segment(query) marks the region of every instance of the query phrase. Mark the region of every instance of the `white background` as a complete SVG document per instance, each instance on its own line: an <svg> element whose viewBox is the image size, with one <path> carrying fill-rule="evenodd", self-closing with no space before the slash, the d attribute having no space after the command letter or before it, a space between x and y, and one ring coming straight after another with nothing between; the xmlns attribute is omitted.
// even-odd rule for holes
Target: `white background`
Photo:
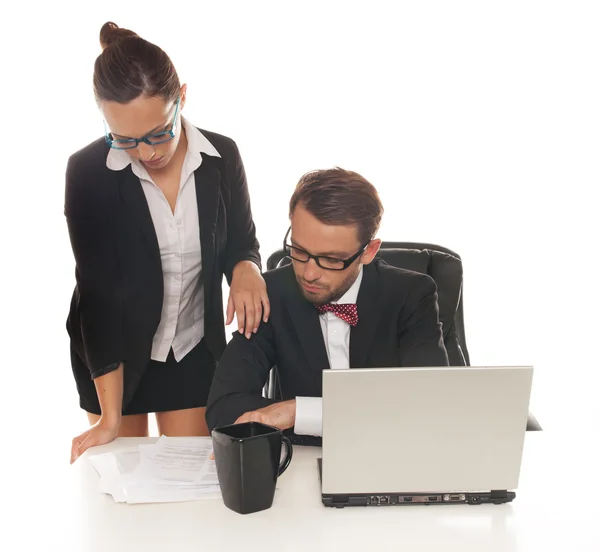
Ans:
<svg viewBox="0 0 600 552"><path fill-rule="evenodd" d="M562 1L280 2L196 2L29 3L2 9L2 182L2 334L3 383L0 387L3 435L18 444L17 462L7 462L16 490L28 489L28 480L14 472L41 466L35 451L44 450L44 482L56 493L68 471L70 439L85 428L70 367L65 323L74 282L74 265L63 215L64 172L68 156L102 134L102 120L93 98L91 79L101 25L109 19L159 45L170 55L189 91L184 115L198 126L235 138L244 159L263 258L279 247L287 226L287 202L299 177L306 171L338 165L361 173L379 189L386 211L379 237L390 240L433 242L450 248L462 255L464 266L464 302L467 343L473 365L534 364L535 372L531 408L545 428L569 428L578 420L599 422L600 412L594 402L598 387L597 199L600 134L600 20L597 2ZM29 490L16 508L36 508Z"/></svg>

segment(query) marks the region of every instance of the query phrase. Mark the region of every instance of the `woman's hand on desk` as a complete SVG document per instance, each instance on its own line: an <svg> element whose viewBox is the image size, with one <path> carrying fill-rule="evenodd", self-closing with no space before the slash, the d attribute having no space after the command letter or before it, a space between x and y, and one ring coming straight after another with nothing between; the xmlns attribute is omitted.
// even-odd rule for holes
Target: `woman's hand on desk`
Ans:
<svg viewBox="0 0 600 552"><path fill-rule="evenodd" d="M270 306L265 282L257 265L251 261L241 261L234 267L227 308L227 316L226 325L231 324L235 313L238 324L238 331L249 339L257 330L262 320L267 323L270 313Z"/></svg>
<svg viewBox="0 0 600 552"><path fill-rule="evenodd" d="M72 443L71 456L70 460L71 464L89 448L95 446L106 444L111 442L117 437L120 427L121 422L120 418L112 420L101 417L96 423L83 433L73 439Z"/></svg>

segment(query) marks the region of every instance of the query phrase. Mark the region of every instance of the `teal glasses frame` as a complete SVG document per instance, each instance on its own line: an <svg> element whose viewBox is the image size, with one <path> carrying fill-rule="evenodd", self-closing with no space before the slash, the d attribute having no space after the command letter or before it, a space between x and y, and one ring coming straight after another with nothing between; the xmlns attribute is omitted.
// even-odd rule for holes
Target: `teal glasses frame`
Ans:
<svg viewBox="0 0 600 552"><path fill-rule="evenodd" d="M108 129L105 121L104 120L105 136L106 143L113 149L134 149L142 142L152 146L164 143L169 141L175 138L177 117L180 99L179 97L176 102L176 107L171 129L161 132L153 134L149 134L139 139L132 138L119 140L120 139L113 139Z"/></svg>

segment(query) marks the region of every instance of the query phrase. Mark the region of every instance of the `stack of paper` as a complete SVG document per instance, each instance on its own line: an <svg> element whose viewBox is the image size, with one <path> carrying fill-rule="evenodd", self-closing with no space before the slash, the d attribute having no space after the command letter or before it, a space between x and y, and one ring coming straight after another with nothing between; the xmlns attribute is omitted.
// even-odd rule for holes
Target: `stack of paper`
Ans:
<svg viewBox="0 0 600 552"><path fill-rule="evenodd" d="M136 503L188 501L221 497L215 463L210 457L212 453L212 442L210 437L202 437L186 438L161 436L155 444L141 445L117 452L109 452L92 456L91 461L100 476L100 491L112 495L116 502Z"/></svg>

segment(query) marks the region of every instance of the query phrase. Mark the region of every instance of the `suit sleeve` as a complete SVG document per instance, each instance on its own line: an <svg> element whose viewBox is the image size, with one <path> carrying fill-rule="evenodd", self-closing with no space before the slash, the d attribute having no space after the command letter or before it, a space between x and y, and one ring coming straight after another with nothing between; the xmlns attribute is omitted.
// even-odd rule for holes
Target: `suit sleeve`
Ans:
<svg viewBox="0 0 600 552"><path fill-rule="evenodd" d="M250 198L245 171L237 145L233 141L233 153L232 158L227 160L227 172L230 190L230 205L227 217L227 247L225 273L229 286L231 282L233 269L240 261L249 260L261 267L261 260L259 252L259 244L256 237L256 230L252 215Z"/></svg>
<svg viewBox="0 0 600 552"><path fill-rule="evenodd" d="M233 424L241 414L268 406L276 401L264 398L261 393L267 381L270 370L275 364L275 349L270 322L263 322L256 333L248 340L238 332L234 333L219 362L214 376L208 400L206 418L210 431L218 426Z"/></svg>
<svg viewBox="0 0 600 552"><path fill-rule="evenodd" d="M398 342L400 365L407 367L430 366L448 366L448 358L443 339L442 325L439 320L439 312L437 298L437 288L434 281L428 276L423 275L415 280L415 284L409 292L408 298L398 320Z"/></svg>
<svg viewBox="0 0 600 552"><path fill-rule="evenodd" d="M77 289L72 303L71 316L76 312L74 319L80 325L81 343L77 339L76 348L90 371L92 378L103 375L117 368L124 359L121 310L122 302L119 298L119 271L115 237L111 228L108 211L91 191L89 186L84 186L82 179L87 177L77 169L72 157L67 165L65 196L65 213L70 241L75 260Z"/></svg>

